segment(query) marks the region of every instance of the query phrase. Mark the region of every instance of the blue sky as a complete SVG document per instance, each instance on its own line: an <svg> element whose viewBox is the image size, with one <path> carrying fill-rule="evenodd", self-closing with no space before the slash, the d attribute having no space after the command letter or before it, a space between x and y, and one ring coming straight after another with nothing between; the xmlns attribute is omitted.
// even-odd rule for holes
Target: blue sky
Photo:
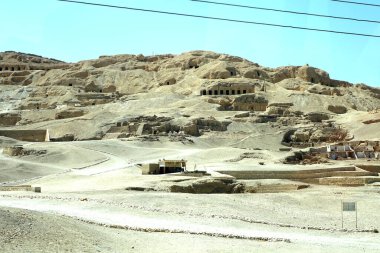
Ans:
<svg viewBox="0 0 380 253"><path fill-rule="evenodd" d="M101 55L124 54L142 54L147 55L169 53L177 54L192 50L209 50L243 57L264 66L273 67L288 65L302 65L307 64L329 71L331 78L358 83L362 82L374 86L380 86L380 38L355 37L343 35L278 28L246 24L242 24L123 10L70 4L53 0L13 0L0 2L0 21L2 25L0 35L0 51L11 50L37 54L70 62L95 58ZM362 23L255 10L203 4L186 0L82 0L89 2L185 13L245 20L269 23L273 23L380 35L380 24ZM291 10L366 19L380 20L380 8L338 3L326 0L215 0L221 2ZM379 4L378 0L363 0L363 2Z"/></svg>

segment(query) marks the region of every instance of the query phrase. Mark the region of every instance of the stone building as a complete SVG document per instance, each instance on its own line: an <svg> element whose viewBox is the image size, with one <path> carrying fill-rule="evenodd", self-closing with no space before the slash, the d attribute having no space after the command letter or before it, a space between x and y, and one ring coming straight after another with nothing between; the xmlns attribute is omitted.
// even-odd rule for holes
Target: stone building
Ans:
<svg viewBox="0 0 380 253"><path fill-rule="evenodd" d="M152 174L162 174L173 173L182 172L186 170L186 160L169 160L164 159L158 161L160 162L156 163L151 163L142 165L142 173L143 175Z"/></svg>
<svg viewBox="0 0 380 253"><path fill-rule="evenodd" d="M380 159L380 141L353 141L349 142L333 144L318 148L312 148L310 151L311 154L315 156L320 156L334 160L357 159Z"/></svg>

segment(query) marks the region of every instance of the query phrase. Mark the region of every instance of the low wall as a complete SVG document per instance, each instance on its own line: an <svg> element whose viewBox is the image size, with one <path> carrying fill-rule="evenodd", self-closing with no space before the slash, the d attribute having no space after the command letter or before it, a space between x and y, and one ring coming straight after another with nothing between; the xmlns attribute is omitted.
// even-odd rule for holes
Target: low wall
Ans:
<svg viewBox="0 0 380 253"><path fill-rule="evenodd" d="M22 141L33 142L43 142L50 141L49 133L47 129L45 130L0 130L0 136L4 136L10 138L11 138Z"/></svg>
<svg viewBox="0 0 380 253"><path fill-rule="evenodd" d="M355 165L361 169L371 172L380 173L380 164L376 164L378 165Z"/></svg>
<svg viewBox="0 0 380 253"><path fill-rule="evenodd" d="M30 185L21 185L17 186L0 186L0 191L29 191L36 192L40 193L41 191L41 187L33 187Z"/></svg>
<svg viewBox="0 0 380 253"><path fill-rule="evenodd" d="M235 171L231 170L217 171L220 173L229 175L234 177L237 179L301 179L318 178L325 177L338 176L337 173L352 172L356 171L356 168L353 166L349 167L345 167L333 168L322 169L302 170L283 171L279 170L279 171L274 170L268 171L258 171L254 170L248 171Z"/></svg>

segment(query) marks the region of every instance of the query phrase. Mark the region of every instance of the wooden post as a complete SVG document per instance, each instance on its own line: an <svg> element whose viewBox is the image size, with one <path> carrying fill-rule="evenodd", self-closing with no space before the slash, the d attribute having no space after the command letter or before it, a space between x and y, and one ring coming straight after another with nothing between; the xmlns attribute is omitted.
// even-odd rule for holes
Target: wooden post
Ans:
<svg viewBox="0 0 380 253"><path fill-rule="evenodd" d="M341 216L342 230L343 228L343 202L341 199Z"/></svg>

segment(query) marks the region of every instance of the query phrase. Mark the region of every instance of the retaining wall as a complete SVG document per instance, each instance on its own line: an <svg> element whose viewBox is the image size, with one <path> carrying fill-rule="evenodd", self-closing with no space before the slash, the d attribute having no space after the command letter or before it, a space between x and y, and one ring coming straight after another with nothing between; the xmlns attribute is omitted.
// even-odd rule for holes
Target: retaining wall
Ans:
<svg viewBox="0 0 380 253"><path fill-rule="evenodd" d="M45 130L0 130L0 136L3 136L11 138L22 141L33 142L43 142L50 141L49 133L47 129Z"/></svg>

